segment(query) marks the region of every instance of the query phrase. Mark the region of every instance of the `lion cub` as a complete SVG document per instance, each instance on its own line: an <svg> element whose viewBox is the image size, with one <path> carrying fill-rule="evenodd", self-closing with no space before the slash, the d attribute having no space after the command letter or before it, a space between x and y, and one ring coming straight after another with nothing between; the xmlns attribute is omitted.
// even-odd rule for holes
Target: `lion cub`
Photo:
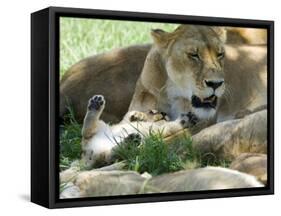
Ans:
<svg viewBox="0 0 281 216"><path fill-rule="evenodd" d="M164 137L168 136L184 128L191 126L191 123L195 124L197 120L190 112L182 115L177 119L173 121L166 121L168 120L164 113L159 113L152 109L143 116L137 116L143 113L133 111L128 113L125 117L119 124L111 126L99 119L105 107L106 101L102 95L95 95L88 101L87 112L85 116L82 131L82 161L86 168L90 168L97 164L110 162L112 158L112 152L113 148L126 139L134 138L136 137L141 140L144 136L148 134L152 131L157 132L161 131ZM139 119L143 119L140 122Z"/></svg>

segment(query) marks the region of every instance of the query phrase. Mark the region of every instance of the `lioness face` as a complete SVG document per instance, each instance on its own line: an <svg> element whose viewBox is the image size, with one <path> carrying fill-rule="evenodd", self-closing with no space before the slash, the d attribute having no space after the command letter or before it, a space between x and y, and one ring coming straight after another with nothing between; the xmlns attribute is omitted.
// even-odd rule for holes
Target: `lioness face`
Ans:
<svg viewBox="0 0 281 216"><path fill-rule="evenodd" d="M222 29L217 27L199 26L183 26L183 25L171 33L162 33L162 40L155 41L158 42L161 51L165 60L165 65L168 77L180 90L179 96L187 98L192 102L192 106L195 108L207 110L216 109L217 105L217 99L223 95L225 89L224 76L224 58L225 54L224 45L224 40L225 40ZM159 29L157 33L161 33Z"/></svg>

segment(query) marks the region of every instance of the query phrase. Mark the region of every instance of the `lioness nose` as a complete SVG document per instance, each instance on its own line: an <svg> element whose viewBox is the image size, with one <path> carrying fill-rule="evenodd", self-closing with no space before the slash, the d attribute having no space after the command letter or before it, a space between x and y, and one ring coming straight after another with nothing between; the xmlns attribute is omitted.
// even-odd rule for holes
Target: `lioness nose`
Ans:
<svg viewBox="0 0 281 216"><path fill-rule="evenodd" d="M217 81L219 80L205 80L206 85L209 87L213 88L214 90L221 86L224 82L223 80Z"/></svg>

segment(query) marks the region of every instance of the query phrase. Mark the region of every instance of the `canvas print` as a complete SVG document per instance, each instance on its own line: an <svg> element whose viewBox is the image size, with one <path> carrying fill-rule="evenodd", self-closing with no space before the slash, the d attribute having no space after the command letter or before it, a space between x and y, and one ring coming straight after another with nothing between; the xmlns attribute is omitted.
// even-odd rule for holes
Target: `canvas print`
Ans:
<svg viewBox="0 0 281 216"><path fill-rule="evenodd" d="M205 191L265 187L267 182L267 29L255 28L148 22L83 18L60 17L59 36L60 94L59 99L60 105L59 198L63 199L163 193Z"/></svg>

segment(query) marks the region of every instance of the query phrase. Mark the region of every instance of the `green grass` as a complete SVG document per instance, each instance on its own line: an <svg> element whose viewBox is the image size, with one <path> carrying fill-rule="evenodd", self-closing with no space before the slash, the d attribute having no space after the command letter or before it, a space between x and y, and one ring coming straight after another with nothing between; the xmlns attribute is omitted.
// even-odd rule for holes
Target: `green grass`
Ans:
<svg viewBox="0 0 281 216"><path fill-rule="evenodd" d="M77 122L74 117L73 111L70 107L69 109L69 113L65 116L64 122L65 120L65 124L60 126L60 170L63 170L69 168L71 164L74 160L80 159L81 149L81 133L82 125Z"/></svg>
<svg viewBox="0 0 281 216"><path fill-rule="evenodd" d="M114 149L114 156L120 160L125 161L127 169L136 171L142 173L147 172L153 175L156 175L168 172L172 172L177 171L183 169L183 162L178 154L171 150L167 144L164 141L160 133L156 133L150 132L150 134L144 138L140 144L134 140L126 140L118 145L118 147Z"/></svg>
<svg viewBox="0 0 281 216"><path fill-rule="evenodd" d="M148 136L145 136L140 145L136 140L126 140L119 144L117 148L114 149L114 155L117 161L125 161L126 167L129 170L140 172L140 173L147 172L153 175L157 175L165 173L178 171L184 169L190 169L208 166L218 166L229 167L229 162L215 158L213 154L202 154L196 150L193 146L191 137L187 135L177 139L167 145L160 133L150 132Z"/></svg>
<svg viewBox="0 0 281 216"><path fill-rule="evenodd" d="M70 66L82 59L91 55L108 51L114 48L124 47L135 44L140 44L151 43L152 41L150 34L151 29L159 28L168 31L173 31L178 25L174 24L150 23L127 21L117 21L94 19L72 18L60 18L60 75L62 76Z"/></svg>

